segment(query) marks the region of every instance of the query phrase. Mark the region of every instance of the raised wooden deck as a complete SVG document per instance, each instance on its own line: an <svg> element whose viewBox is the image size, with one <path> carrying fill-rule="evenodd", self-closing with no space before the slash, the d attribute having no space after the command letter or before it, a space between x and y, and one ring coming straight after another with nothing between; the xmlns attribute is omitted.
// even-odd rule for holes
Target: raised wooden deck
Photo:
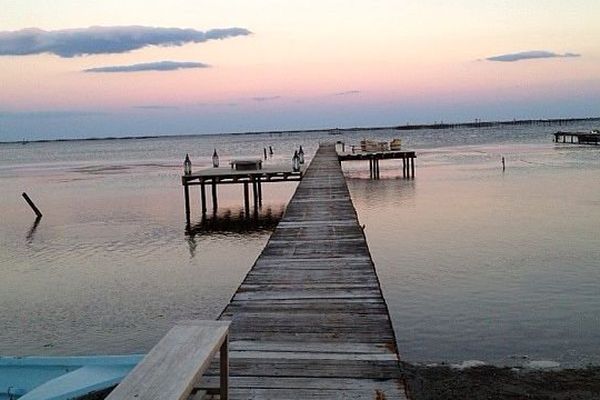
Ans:
<svg viewBox="0 0 600 400"><path fill-rule="evenodd" d="M288 206L285 214L262 253L219 319L232 321L230 336L230 399L361 399L380 400L405 399L404 386L400 376L396 343L389 315L364 235L357 218L333 143L320 146Z"/></svg>
<svg viewBox="0 0 600 400"><path fill-rule="evenodd" d="M380 151L338 152L338 159L341 161L345 161L368 160L370 164L370 175L372 179L380 179L380 172L379 161L387 159L401 159L403 164L403 176L406 178L415 178L415 165L416 153L413 151L389 150Z"/></svg>

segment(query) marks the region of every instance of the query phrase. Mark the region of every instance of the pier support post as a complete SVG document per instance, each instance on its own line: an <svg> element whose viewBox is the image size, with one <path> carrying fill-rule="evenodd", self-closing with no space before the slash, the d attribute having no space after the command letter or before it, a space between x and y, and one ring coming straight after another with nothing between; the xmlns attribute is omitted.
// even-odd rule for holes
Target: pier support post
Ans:
<svg viewBox="0 0 600 400"><path fill-rule="evenodd" d="M406 157L402 157L403 171L403 177L406 178L407 172L407 159Z"/></svg>
<svg viewBox="0 0 600 400"><path fill-rule="evenodd" d="M211 182L212 188L212 200L213 210L215 213L218 207L217 192L217 186L215 178L213 178Z"/></svg>
<svg viewBox="0 0 600 400"><path fill-rule="evenodd" d="M415 158L413 157L411 157L411 173L413 180L415 176Z"/></svg>
<svg viewBox="0 0 600 400"><path fill-rule="evenodd" d="M220 372L220 390L219 395L220 400L228 400L229 396L229 357L228 353L229 341L229 333L225 339L220 349L220 358L219 362Z"/></svg>
<svg viewBox="0 0 600 400"><path fill-rule="evenodd" d="M190 216L190 209L189 190L189 186L186 184L184 184L184 193L185 205L186 225L189 227L191 225Z"/></svg>
<svg viewBox="0 0 600 400"><path fill-rule="evenodd" d="M248 185L249 186L248 182L245 182L243 183L244 187L244 205L246 217L248 217L249 213L249 189Z"/></svg>
<svg viewBox="0 0 600 400"><path fill-rule="evenodd" d="M253 199L253 203L254 211L256 212L258 208L258 185L255 177L252 177L252 181Z"/></svg>
<svg viewBox="0 0 600 400"><path fill-rule="evenodd" d="M201 202L201 208L203 216L205 214L206 214L207 209L206 202L206 191L204 181L202 181L200 186Z"/></svg>
<svg viewBox="0 0 600 400"><path fill-rule="evenodd" d="M373 161L370 157L369 159L369 164L370 178L373 178Z"/></svg>
<svg viewBox="0 0 600 400"><path fill-rule="evenodd" d="M262 186L260 178L258 178L257 182L258 194L258 198L259 206L262 206Z"/></svg>

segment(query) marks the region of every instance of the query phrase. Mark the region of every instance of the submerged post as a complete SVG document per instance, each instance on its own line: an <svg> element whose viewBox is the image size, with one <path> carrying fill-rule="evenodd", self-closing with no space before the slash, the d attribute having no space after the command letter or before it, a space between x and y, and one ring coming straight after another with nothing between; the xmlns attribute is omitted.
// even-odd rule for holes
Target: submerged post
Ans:
<svg viewBox="0 0 600 400"><path fill-rule="evenodd" d="M37 218L41 218L42 217L42 213L40 211L29 197L24 191L22 194L22 195L28 204L32 209L37 216Z"/></svg>

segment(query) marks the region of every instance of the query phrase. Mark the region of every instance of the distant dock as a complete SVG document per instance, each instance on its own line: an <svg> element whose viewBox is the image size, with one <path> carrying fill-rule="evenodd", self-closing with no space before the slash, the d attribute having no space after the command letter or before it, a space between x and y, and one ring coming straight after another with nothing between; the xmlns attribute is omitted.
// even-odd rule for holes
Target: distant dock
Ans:
<svg viewBox="0 0 600 400"><path fill-rule="evenodd" d="M388 151L379 151L369 152L365 151L353 152L344 152L338 153L338 159L341 161L347 161L368 160L370 168L370 177L373 179L380 179L380 168L379 164L380 160L391 159L401 159L403 164L403 178L415 178L415 165L416 153L413 151Z"/></svg>
<svg viewBox="0 0 600 400"><path fill-rule="evenodd" d="M554 134L554 141L557 143L572 143L579 144L600 145L600 132L596 131L590 132L563 132L559 131Z"/></svg>
<svg viewBox="0 0 600 400"><path fill-rule="evenodd" d="M394 400L407 399L400 374L399 358L391 321L372 259L355 211L334 144L320 146L308 169L304 173L284 215L261 254L219 318L231 322L229 352L229 395L231 399L344 399ZM215 363L211 376L198 386L203 387L218 379L218 369Z"/></svg>

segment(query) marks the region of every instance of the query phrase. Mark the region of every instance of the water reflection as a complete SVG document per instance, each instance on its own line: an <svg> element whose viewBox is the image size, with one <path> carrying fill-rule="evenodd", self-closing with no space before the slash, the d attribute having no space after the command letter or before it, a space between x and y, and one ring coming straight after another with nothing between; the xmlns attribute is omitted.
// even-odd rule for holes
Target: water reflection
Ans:
<svg viewBox="0 0 600 400"><path fill-rule="evenodd" d="M273 231L281 219L285 209L283 205L278 207L273 206L257 209L251 214L246 214L243 208L235 209L226 209L213 214L205 214L199 222L186 228L186 235L191 257L195 256L197 245L197 237L212 235L244 234L269 231Z"/></svg>
<svg viewBox="0 0 600 400"><path fill-rule="evenodd" d="M407 179L393 179L371 180L356 178L349 178L347 181L352 197L356 207L378 208L383 209L387 207L394 207L399 205L414 204L417 187L417 180Z"/></svg>
<svg viewBox="0 0 600 400"><path fill-rule="evenodd" d="M31 243L34 237L34 235L40 222L42 218L41 216L38 216L30 228L26 237L26 239L27 243Z"/></svg>

